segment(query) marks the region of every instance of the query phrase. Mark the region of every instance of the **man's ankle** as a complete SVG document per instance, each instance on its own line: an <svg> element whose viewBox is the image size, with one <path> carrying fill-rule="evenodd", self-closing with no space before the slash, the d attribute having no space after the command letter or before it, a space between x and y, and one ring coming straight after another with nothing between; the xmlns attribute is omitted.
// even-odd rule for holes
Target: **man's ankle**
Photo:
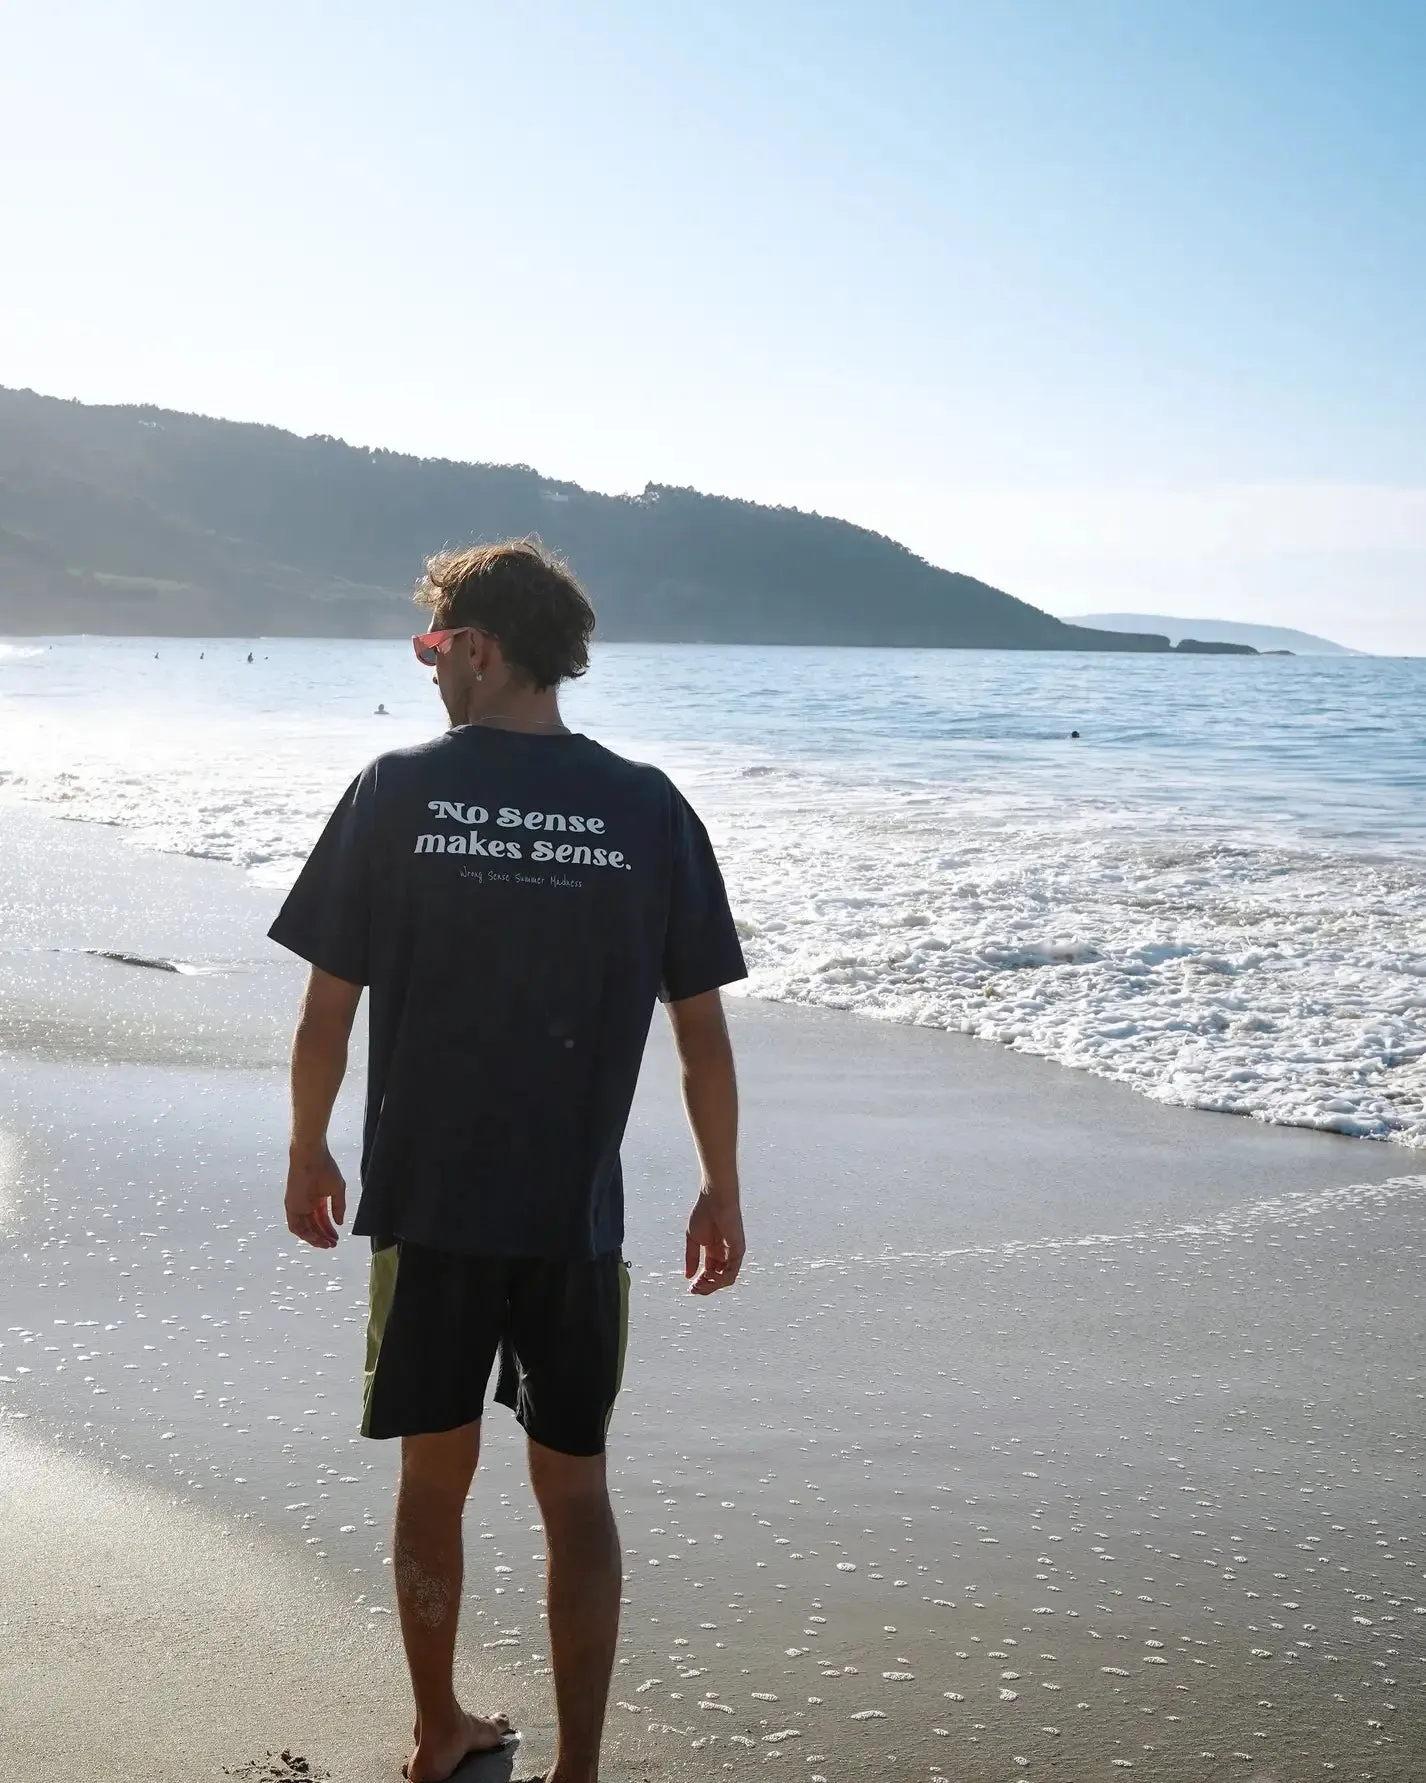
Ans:
<svg viewBox="0 0 1426 1783"><path fill-rule="evenodd" d="M438 1738L449 1735L460 1725L464 1712L453 1694L448 1703L424 1707L417 1710L417 1723L421 1731L421 1738Z"/></svg>
<svg viewBox="0 0 1426 1783"><path fill-rule="evenodd" d="M544 1783L598 1783L598 1759L587 1765L579 1765L560 1760L545 1774Z"/></svg>

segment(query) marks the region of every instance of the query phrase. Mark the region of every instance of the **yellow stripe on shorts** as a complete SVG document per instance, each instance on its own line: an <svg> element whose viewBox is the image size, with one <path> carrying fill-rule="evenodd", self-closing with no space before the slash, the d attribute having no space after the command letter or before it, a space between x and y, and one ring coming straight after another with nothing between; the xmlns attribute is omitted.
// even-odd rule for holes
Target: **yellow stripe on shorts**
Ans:
<svg viewBox="0 0 1426 1783"><path fill-rule="evenodd" d="M628 1264L621 1260L619 1270L620 1323L618 1353L614 1398L606 1418L605 1432L607 1436L611 1424L618 1395L622 1387L628 1346L630 1315L631 1276Z"/></svg>
<svg viewBox="0 0 1426 1783"><path fill-rule="evenodd" d="M371 1260L369 1282L369 1310L363 1390L363 1412L361 1432L369 1436L372 1396L382 1342L394 1300L400 1253L400 1244L393 1244L374 1253Z"/></svg>

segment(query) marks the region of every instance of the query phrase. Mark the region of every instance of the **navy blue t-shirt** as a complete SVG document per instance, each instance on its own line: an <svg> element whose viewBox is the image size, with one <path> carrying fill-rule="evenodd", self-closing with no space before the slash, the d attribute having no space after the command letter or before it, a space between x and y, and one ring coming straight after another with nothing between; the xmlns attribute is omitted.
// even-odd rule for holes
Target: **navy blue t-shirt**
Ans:
<svg viewBox="0 0 1426 1783"><path fill-rule="evenodd" d="M369 988L370 1051L360 1201L352 1230L467 1254L589 1258L619 1249L623 1238L621 1145L655 1001L687 999L747 975L717 862L698 817L661 770L623 759L582 735L538 735L467 725L421 746L380 756L358 776L334 812L270 931L272 938L327 973Z"/></svg>

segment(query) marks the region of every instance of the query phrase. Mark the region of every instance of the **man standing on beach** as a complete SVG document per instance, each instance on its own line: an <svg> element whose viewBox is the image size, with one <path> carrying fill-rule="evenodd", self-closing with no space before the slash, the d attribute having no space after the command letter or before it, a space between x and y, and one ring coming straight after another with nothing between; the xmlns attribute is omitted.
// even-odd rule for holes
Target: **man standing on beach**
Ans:
<svg viewBox="0 0 1426 1783"><path fill-rule="evenodd" d="M451 1676L463 1579L462 1513L477 1463L485 1385L499 1352L498 1398L512 1406L529 1439L529 1468L547 1539L547 1608L559 1729L551 1783L595 1783L619 1619L622 1561L605 1475L605 1435L622 1374L628 1296L619 1151L656 998L669 1009L703 1182L687 1227L686 1273L700 1296L733 1283L745 1254L736 1160L737 1092L719 988L746 975L719 870L701 822L661 771L620 758L562 723L557 687L585 670L594 612L572 575L535 543L520 541L434 557L418 594L436 628L415 639L417 658L432 667L452 729L428 744L378 757L345 793L270 932L312 966L292 1054L293 1121L285 1208L290 1231L318 1249L336 1245L346 1191L326 1138L361 989L369 988L370 1055L360 1202L352 1229L373 1243L363 1433L403 1439L393 1552L400 1620L417 1708L411 1783L438 1783L471 1753L504 1743L509 1722L463 1711Z"/></svg>

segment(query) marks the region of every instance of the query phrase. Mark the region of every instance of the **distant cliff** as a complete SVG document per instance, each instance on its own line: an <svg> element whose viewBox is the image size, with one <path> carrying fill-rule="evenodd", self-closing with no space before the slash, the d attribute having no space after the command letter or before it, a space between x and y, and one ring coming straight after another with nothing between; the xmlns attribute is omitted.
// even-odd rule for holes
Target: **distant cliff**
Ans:
<svg viewBox="0 0 1426 1783"><path fill-rule="evenodd" d="M1182 637L1173 646L1174 651L1191 654L1212 655L1254 656L1261 654L1254 646L1238 642L1219 640L1206 640L1190 637ZM1286 651L1278 654L1291 654Z"/></svg>
<svg viewBox="0 0 1426 1783"><path fill-rule="evenodd" d="M654 485L632 498L597 495L524 468L421 459L278 430L146 408L91 406L0 388L0 633L67 632L194 635L397 636L415 627L410 591L425 555L444 544L535 533L567 557L595 600L602 639L1167 652L1167 638L1072 626L973 578L936 568L893 541L840 520Z"/></svg>
<svg viewBox="0 0 1426 1783"><path fill-rule="evenodd" d="M1071 623L1101 629L1139 633L1163 633L1173 641L1189 638L1202 642L1232 643L1249 646L1249 653L1350 656L1359 653L1331 640L1296 629L1247 622L1128 613L1073 615Z"/></svg>

